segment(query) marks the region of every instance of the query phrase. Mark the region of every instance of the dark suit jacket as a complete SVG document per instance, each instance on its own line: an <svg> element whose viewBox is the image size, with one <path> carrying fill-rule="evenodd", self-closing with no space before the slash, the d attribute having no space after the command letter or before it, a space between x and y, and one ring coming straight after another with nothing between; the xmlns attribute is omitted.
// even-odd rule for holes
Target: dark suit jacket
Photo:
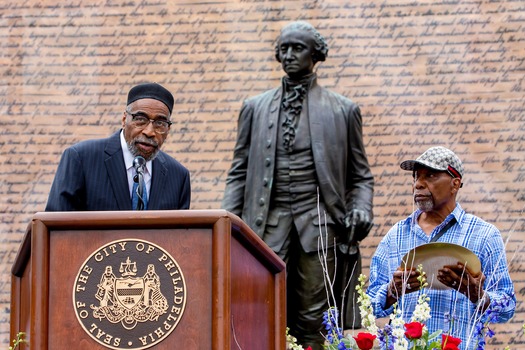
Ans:
<svg viewBox="0 0 525 350"><path fill-rule="evenodd" d="M343 96L319 86L314 79L308 93L306 105L308 113L312 151L322 200L332 221L340 228L344 230L344 218L354 208L368 211L372 217L373 188L374 182L366 155L362 137L362 119L359 107L354 102ZM262 238L268 219L268 214L271 197L275 163L276 144L282 91L281 86L244 101L238 121L238 134L231 167L228 174L222 207L239 216ZM318 251L317 238L320 231L312 229L298 233L305 251ZM321 221L316 217L312 217L312 223ZM367 232L357 239L362 240Z"/></svg>
<svg viewBox="0 0 525 350"><path fill-rule="evenodd" d="M120 131L105 139L83 141L65 150L60 161L48 199L46 211L99 211L132 210L126 171L120 141ZM190 205L191 192L189 171L177 161L165 153L160 151L153 162L153 170L150 194L148 201L148 210L165 210L188 209Z"/></svg>

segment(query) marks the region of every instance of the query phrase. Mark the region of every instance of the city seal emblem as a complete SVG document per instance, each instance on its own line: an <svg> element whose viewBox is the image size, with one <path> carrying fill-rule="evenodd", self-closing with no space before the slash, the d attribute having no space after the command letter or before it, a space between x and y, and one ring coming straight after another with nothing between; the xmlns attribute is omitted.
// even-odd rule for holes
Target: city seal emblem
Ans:
<svg viewBox="0 0 525 350"><path fill-rule="evenodd" d="M125 239L111 242L99 248L89 256L79 270L73 286L73 304L78 321L89 336L103 346L113 349L146 349L166 339L179 323L183 314L186 302L186 288L183 274L176 260L160 246L144 240L134 239Z"/></svg>

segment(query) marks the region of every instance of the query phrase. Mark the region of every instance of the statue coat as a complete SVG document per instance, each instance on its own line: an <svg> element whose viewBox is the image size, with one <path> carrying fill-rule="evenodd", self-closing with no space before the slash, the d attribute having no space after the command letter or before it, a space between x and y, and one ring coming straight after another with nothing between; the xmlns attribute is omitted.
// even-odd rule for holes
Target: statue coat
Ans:
<svg viewBox="0 0 525 350"><path fill-rule="evenodd" d="M319 86L315 78L309 88L304 108L307 108L311 138L311 144L321 199L325 206L329 219L346 232L344 217L354 208L367 211L372 219L373 179L367 159L362 137L362 119L359 107L348 98ZM280 106L282 97L282 88L278 87L244 101L238 120L238 134L231 167L227 177L224 197L222 203L223 208L241 217L259 236L263 237L271 199ZM318 247L317 239L319 230L307 230L299 233L302 246L307 252L316 251ZM362 240L367 233L360 236L358 232L355 240ZM312 221L324 221L312 217Z"/></svg>

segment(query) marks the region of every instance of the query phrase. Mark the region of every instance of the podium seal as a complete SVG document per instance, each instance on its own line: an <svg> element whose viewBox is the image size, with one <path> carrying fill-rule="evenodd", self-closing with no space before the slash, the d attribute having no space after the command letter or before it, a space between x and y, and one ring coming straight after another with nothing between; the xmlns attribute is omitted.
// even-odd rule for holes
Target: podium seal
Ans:
<svg viewBox="0 0 525 350"><path fill-rule="evenodd" d="M111 242L94 251L80 267L73 286L73 304L78 321L89 336L99 344L112 349L146 349L164 340L177 326L183 314L186 302L186 288L183 274L176 260L160 246L144 240L134 239L125 239Z"/></svg>

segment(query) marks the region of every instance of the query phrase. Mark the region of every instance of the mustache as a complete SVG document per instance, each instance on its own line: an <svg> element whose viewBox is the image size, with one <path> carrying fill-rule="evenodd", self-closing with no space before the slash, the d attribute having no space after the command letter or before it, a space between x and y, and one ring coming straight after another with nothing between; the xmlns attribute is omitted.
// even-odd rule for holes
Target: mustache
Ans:
<svg viewBox="0 0 525 350"><path fill-rule="evenodd" d="M128 149L133 156L137 156L140 155L144 157L146 161L151 161L155 159L158 154L159 150L158 144L156 141L147 139L148 138L141 137L137 137L137 138L130 140L127 144ZM137 146L137 143L141 143L149 145L155 147L155 150L150 154L144 154L140 152Z"/></svg>
<svg viewBox="0 0 525 350"><path fill-rule="evenodd" d="M413 195L413 197L432 197L432 193L428 192L414 192Z"/></svg>
<svg viewBox="0 0 525 350"><path fill-rule="evenodd" d="M138 137L132 140L134 144L141 143L149 145L149 146L158 147L158 143L156 141L148 139L144 137Z"/></svg>
<svg viewBox="0 0 525 350"><path fill-rule="evenodd" d="M433 198L432 193L427 192L425 193L417 192L413 194L412 197L415 200L413 201L424 200L431 199Z"/></svg>

